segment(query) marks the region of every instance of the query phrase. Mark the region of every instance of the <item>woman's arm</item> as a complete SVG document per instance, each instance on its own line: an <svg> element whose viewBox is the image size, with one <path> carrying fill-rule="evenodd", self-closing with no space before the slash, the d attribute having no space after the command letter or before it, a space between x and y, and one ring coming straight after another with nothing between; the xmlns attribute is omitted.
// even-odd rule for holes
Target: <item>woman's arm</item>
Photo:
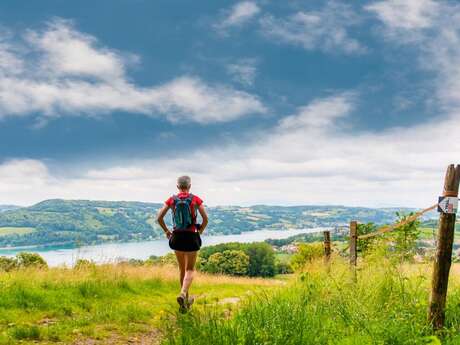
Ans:
<svg viewBox="0 0 460 345"><path fill-rule="evenodd" d="M208 217L205 208L203 204L201 204L198 209L199 212L202 218L202 223L200 227L200 234L202 234L203 233L205 229L208 224Z"/></svg>
<svg viewBox="0 0 460 345"><path fill-rule="evenodd" d="M164 219L164 217L167 213L170 207L169 206L165 204L159 211L157 217L157 222L163 230L165 233L168 239L170 238L172 234L171 232L166 225Z"/></svg>

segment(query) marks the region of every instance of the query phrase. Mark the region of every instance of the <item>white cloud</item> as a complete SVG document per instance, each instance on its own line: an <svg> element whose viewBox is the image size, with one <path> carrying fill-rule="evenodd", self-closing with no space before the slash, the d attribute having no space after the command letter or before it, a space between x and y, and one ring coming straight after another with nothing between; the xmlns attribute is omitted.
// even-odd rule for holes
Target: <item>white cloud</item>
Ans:
<svg viewBox="0 0 460 345"><path fill-rule="evenodd" d="M47 169L41 162L33 161L7 162L0 166L0 203L29 203L51 197L128 200L162 201L175 190L175 177L186 172L192 176L194 191L205 199L208 204L252 204L259 203L282 204L313 204L318 203L381 206L396 206L400 205L425 207L435 203L437 194L441 192L444 170L448 163L455 162L456 153L460 152L460 142L453 136L444 136L447 131L460 132L460 113L452 113L445 120L418 125L408 128L397 128L378 133L348 133L343 126L349 114L356 109L357 95L352 93L342 93L312 101L268 131L253 133L253 142L244 145L234 144L205 149L185 156L142 161L95 170L81 171L78 176L71 178L60 177ZM35 177L35 182L29 182L30 175Z"/></svg>
<svg viewBox="0 0 460 345"><path fill-rule="evenodd" d="M230 10L225 11L225 16L220 22L215 25L216 29L223 31L231 27L240 26L250 20L254 17L260 12L260 8L255 2L249 1L244 1L236 3Z"/></svg>
<svg viewBox="0 0 460 345"><path fill-rule="evenodd" d="M250 114L262 113L267 110L256 96L237 90L225 85L207 84L197 76L180 76L162 85L147 87L138 87L126 77L126 67L138 58L131 55L124 55L108 48L100 47L96 38L79 32L67 21L57 20L48 25L44 31L28 31L22 43L27 49L14 49L20 43L6 42L0 43L0 117L11 116L23 116L35 113L47 117L85 114L89 116L99 116L116 111L124 111L144 114L150 116L163 116L172 121L182 120L203 123L229 121Z"/></svg>
<svg viewBox="0 0 460 345"><path fill-rule="evenodd" d="M314 50L318 49L327 52L339 52L349 54L358 54L363 53L367 50L362 44L352 37L349 32L349 28L357 24L359 19L349 5L329 1L321 11L300 11L286 18L276 18L270 15L263 17L260 21L262 33L266 36L292 44L300 46L307 50Z"/></svg>
<svg viewBox="0 0 460 345"><path fill-rule="evenodd" d="M330 97L325 99L317 100L306 106L300 108L297 114L289 116L283 119L280 124L280 128L284 130L304 128L309 130L329 128L330 126L334 125L336 120L349 114L352 109L351 98L352 93L346 94Z"/></svg>
<svg viewBox="0 0 460 345"><path fill-rule="evenodd" d="M367 6L366 9L374 13L388 26L393 28L412 29L421 29L431 27L439 9L439 4L431 0L387 0L373 3Z"/></svg>
<svg viewBox="0 0 460 345"><path fill-rule="evenodd" d="M256 97L242 91L238 91L223 85L217 85L209 86L194 78L184 77L173 81L163 86L152 92L152 98L162 112L167 113L169 118L174 121L182 118L189 111L193 116L193 121L204 123L211 122L227 121L235 119L247 113L262 113L266 111L265 108Z"/></svg>
<svg viewBox="0 0 460 345"><path fill-rule="evenodd" d="M453 2L436 2L429 0L406 1L392 0L376 2L367 6L368 10L374 13L384 24L383 34L389 41L415 50L419 67L427 71L434 72L434 86L436 99L443 111L451 111L460 105L460 4Z"/></svg>
<svg viewBox="0 0 460 345"><path fill-rule="evenodd" d="M226 66L227 72L232 78L235 81L245 86L252 86L255 80L257 72L256 61L255 59L242 59L232 63L231 63Z"/></svg>
<svg viewBox="0 0 460 345"><path fill-rule="evenodd" d="M97 40L92 36L78 32L72 27L71 22L62 20L58 20L49 23L47 29L43 32L39 32L29 31L26 35L26 41L34 48L38 51L41 56L41 70L48 75L65 76L75 76L80 77L85 76L94 77L98 79L113 80L123 80L125 76L125 66L126 60L122 58L120 54L107 48L97 47Z"/></svg>
<svg viewBox="0 0 460 345"><path fill-rule="evenodd" d="M455 134L460 132L460 15L457 6L447 3L440 3L442 7L430 20L430 27L396 25L403 35L390 37L398 44L405 44L420 56L418 63L421 68L432 71L435 76L436 95L442 106L432 121L401 128L393 128L378 132L355 131L347 120L349 115L358 110L359 95L350 92L340 93L312 101L283 119L271 129L252 133L252 142L228 144L205 148L186 156L134 162L113 166L109 164L103 168L79 171L73 178L60 176L38 161L11 161L0 164L0 203L17 203L26 204L52 197L127 200L163 201L175 188L175 177L184 173L192 174L194 191L211 204L305 204L320 203L377 206L405 206L425 207L435 203L437 195L442 191L445 168L449 163L457 163L460 143ZM387 30L395 30L395 25L383 22ZM416 34L416 40L405 38ZM186 107L195 109L193 104ZM236 185L238 193L233 192Z"/></svg>

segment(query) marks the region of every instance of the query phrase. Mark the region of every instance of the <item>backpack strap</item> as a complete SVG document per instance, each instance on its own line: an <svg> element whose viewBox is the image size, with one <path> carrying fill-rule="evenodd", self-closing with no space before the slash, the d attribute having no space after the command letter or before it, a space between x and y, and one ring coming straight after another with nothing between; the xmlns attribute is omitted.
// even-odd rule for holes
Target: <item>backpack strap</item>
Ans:
<svg viewBox="0 0 460 345"><path fill-rule="evenodd" d="M172 207L174 211L175 209L175 205L176 207L177 201L180 199L176 196L178 195L173 195L172 198L173 202Z"/></svg>
<svg viewBox="0 0 460 345"><path fill-rule="evenodd" d="M194 209L193 201L194 195L191 193L190 192L188 197L190 200L190 210L193 222L195 223L197 218L196 209Z"/></svg>

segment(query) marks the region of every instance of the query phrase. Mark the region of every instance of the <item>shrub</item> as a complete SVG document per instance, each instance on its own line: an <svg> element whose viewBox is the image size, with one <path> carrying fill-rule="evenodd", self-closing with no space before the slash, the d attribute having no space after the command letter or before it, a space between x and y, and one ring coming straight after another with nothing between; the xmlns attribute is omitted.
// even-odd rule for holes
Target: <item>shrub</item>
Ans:
<svg viewBox="0 0 460 345"><path fill-rule="evenodd" d="M357 247L358 251L364 254L366 254L372 247L373 242L377 239L374 237L370 237L372 238L364 239L358 239L357 242ZM362 223L358 224L357 231L358 235L364 235L370 233L371 233L377 230L377 226L373 223L361 224Z"/></svg>
<svg viewBox="0 0 460 345"><path fill-rule="evenodd" d="M155 256L153 255L148 258L145 262L147 264L156 265L154 264L161 265L172 265L177 266L177 261L176 257L174 253L169 253L163 256Z"/></svg>
<svg viewBox="0 0 460 345"><path fill-rule="evenodd" d="M249 264L249 256L242 251L238 250L226 250L221 253L215 253L210 256L203 270L210 273L219 273L240 276L248 274Z"/></svg>
<svg viewBox="0 0 460 345"><path fill-rule="evenodd" d="M35 267L44 268L48 267L47 263L39 254L35 253L32 253L22 252L18 254L17 253L16 258L17 258L18 266L22 268L31 267Z"/></svg>
<svg viewBox="0 0 460 345"><path fill-rule="evenodd" d="M10 333L13 338L20 340L39 340L41 337L41 335L39 327L35 325L19 325L12 328L9 333Z"/></svg>
<svg viewBox="0 0 460 345"><path fill-rule="evenodd" d="M139 259L129 259L129 260L125 262L127 264L131 266L140 266L144 265L144 261Z"/></svg>
<svg viewBox="0 0 460 345"><path fill-rule="evenodd" d="M1 258L0 256L0 270L2 271L9 272L13 270L18 268L18 263L16 259L2 256Z"/></svg>
<svg viewBox="0 0 460 345"><path fill-rule="evenodd" d="M371 239L368 243L364 245L364 249L366 252L366 259L375 261L385 257L397 262L404 261L413 261L414 257L417 253L417 239L420 233L419 226L420 222L416 220L402 226L396 228L392 231L381 236L377 236ZM413 213L406 215L401 214L397 211L398 221L399 222L406 220L409 215L410 217ZM358 249L363 250L363 243L358 240Z"/></svg>
<svg viewBox="0 0 460 345"><path fill-rule="evenodd" d="M297 270L302 269L305 265L315 259L320 258L324 255L324 251L323 244L319 242L314 243L303 243L299 244L298 248L298 252L292 256L291 261L292 269Z"/></svg>
<svg viewBox="0 0 460 345"><path fill-rule="evenodd" d="M395 251L399 256L403 260L412 260L416 252L416 242L420 232L419 227L420 221L416 220L404 225L397 228L390 234L390 238L394 241L395 247ZM409 216L413 215L413 213L406 215L401 214L397 211L398 221L405 221Z"/></svg>
<svg viewBox="0 0 460 345"><path fill-rule="evenodd" d="M94 262L86 259L78 259L75 264L74 267L74 269L78 270L81 269L93 268L96 266Z"/></svg>
<svg viewBox="0 0 460 345"><path fill-rule="evenodd" d="M279 274L288 274L293 273L293 270L291 264L286 262L277 262L276 265L276 273Z"/></svg>

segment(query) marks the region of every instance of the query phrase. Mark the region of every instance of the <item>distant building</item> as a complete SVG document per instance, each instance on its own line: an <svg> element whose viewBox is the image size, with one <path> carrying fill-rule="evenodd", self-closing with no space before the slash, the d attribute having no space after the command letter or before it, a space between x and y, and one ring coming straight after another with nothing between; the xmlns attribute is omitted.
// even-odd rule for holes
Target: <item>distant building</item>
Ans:
<svg viewBox="0 0 460 345"><path fill-rule="evenodd" d="M288 244L281 247L280 246L280 251L285 252L291 254L297 253L298 251L298 246L295 244Z"/></svg>

